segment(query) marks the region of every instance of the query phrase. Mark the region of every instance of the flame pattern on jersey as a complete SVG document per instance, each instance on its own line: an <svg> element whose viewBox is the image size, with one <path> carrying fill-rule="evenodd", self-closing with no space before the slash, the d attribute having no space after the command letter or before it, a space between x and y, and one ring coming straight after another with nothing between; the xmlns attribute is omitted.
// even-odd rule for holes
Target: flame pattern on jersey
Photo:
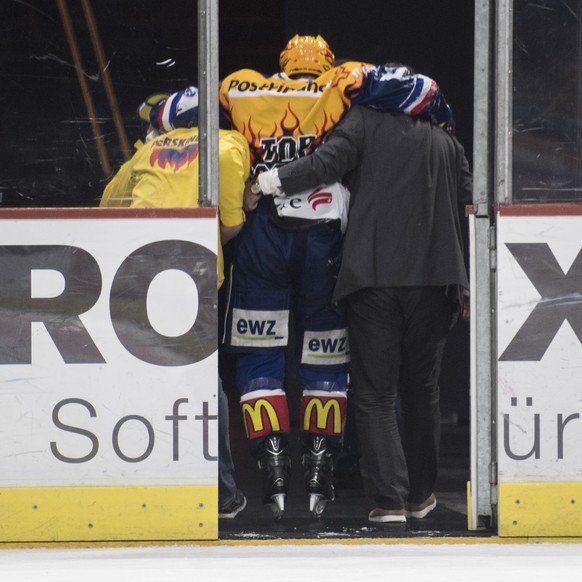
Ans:
<svg viewBox="0 0 582 582"><path fill-rule="evenodd" d="M281 165L308 154L321 143L327 134L341 119L353 104L369 105L382 109L423 116L449 129L452 123L452 114L436 82L422 75L410 75L405 68L377 66L356 62L347 62L311 80L291 79L282 74L266 77L257 71L242 69L228 76L221 82L220 93L221 106L235 129L244 135L250 144L253 174Z"/></svg>
<svg viewBox="0 0 582 582"><path fill-rule="evenodd" d="M176 149L160 147L162 148L153 149L150 158L150 164L153 168L157 162L161 169L171 169L175 172L179 171L182 167L190 164L198 158L199 148L197 143L196 143L185 147Z"/></svg>

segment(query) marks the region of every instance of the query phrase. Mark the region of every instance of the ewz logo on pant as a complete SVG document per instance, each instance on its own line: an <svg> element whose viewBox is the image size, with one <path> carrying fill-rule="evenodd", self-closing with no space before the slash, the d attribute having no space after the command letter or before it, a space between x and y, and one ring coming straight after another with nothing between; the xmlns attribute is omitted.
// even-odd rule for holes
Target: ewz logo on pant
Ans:
<svg viewBox="0 0 582 582"><path fill-rule="evenodd" d="M301 361L304 364L321 365L330 365L345 364L350 361L349 352L349 344L346 327L327 331L306 331L304 334Z"/></svg>
<svg viewBox="0 0 582 582"><path fill-rule="evenodd" d="M285 347L288 341L289 310L254 310L234 308L232 318L231 345L237 347L264 348ZM322 366L345 364L349 362L349 345L346 328L319 331L306 330L303 335L301 359L301 363Z"/></svg>
<svg viewBox="0 0 582 582"><path fill-rule="evenodd" d="M251 347L268 348L286 346L288 341L288 332L289 312L286 310L247 310L234 307L233 311L232 336L231 345L239 347Z"/></svg>

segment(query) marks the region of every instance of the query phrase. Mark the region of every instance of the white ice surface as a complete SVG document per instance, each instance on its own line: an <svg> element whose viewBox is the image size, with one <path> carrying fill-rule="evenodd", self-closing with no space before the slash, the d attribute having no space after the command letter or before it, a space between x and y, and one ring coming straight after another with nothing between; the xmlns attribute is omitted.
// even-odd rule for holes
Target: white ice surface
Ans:
<svg viewBox="0 0 582 582"><path fill-rule="evenodd" d="M226 580L233 582L345 582L401 581L458 582L522 582L582 582L582 544L478 544L407 544L208 546L184 546L76 549L0 549L0 582L210 582Z"/></svg>

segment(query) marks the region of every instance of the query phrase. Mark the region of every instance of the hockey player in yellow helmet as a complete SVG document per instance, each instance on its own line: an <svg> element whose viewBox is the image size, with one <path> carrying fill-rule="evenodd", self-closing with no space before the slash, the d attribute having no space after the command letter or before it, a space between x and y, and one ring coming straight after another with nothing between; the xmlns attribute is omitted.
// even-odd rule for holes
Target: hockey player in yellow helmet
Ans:
<svg viewBox="0 0 582 582"><path fill-rule="evenodd" d="M280 54L280 63L281 71L291 78L298 75L312 75L317 77L330 70L335 66L335 57L325 40L320 36L305 36L295 35L287 44Z"/></svg>
<svg viewBox="0 0 582 582"><path fill-rule="evenodd" d="M236 355L236 381L250 452L262 472L262 502L271 506L276 520L283 516L291 472L290 445L291 421L286 391L300 389L299 416L305 489L313 517L320 517L327 503L336 499L333 481L334 462L342 446L347 410L347 389L350 354L345 319L330 303L340 262L343 221L341 211L349 200L344 190L325 187L290 200L270 196L258 197L256 209L250 208L234 253L227 318L224 328L224 347ZM453 116L436 82L426 76L413 74L407 68L350 61L334 67L335 57L322 37L294 35L280 54L280 71L269 76L252 69L240 69L222 78L219 94L222 113L249 143L252 177L303 156L317 148L353 104L426 117L440 124L451 125ZM188 107L177 108L170 99L150 113L151 126L162 132L174 127L188 127L196 120ZM289 383L285 371L288 357L296 357L300 385Z"/></svg>

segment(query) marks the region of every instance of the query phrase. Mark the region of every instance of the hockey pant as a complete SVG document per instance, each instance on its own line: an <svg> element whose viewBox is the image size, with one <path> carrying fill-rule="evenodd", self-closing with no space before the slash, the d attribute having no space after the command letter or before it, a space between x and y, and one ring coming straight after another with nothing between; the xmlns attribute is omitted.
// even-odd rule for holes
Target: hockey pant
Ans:
<svg viewBox="0 0 582 582"><path fill-rule="evenodd" d="M302 431L341 439L345 422L349 346L344 319L330 304L339 266L341 238L339 221L319 224L310 229L293 231L280 229L271 222L266 207L259 206L249 217L238 239L234 258L225 335L226 348L237 354L236 379L248 439L262 439L272 433L289 433L290 425L285 387L286 349L289 339L290 320L293 326L301 387L300 424Z"/></svg>

